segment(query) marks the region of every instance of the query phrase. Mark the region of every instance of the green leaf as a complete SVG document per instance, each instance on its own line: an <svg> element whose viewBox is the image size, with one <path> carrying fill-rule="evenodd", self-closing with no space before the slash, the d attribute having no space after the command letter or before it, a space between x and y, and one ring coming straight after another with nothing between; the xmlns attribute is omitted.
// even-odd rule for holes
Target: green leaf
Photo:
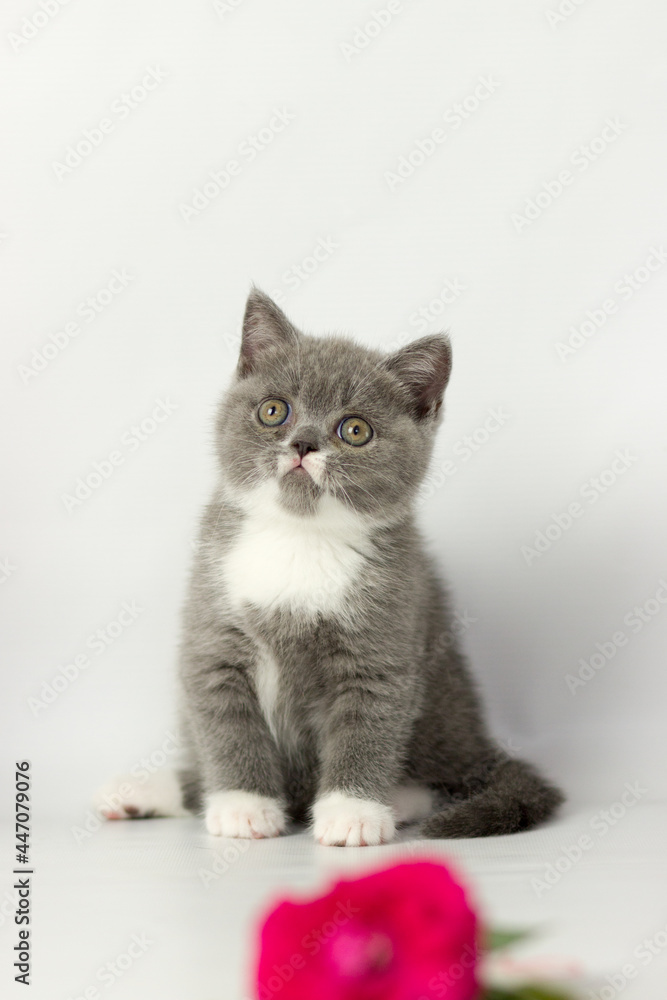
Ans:
<svg viewBox="0 0 667 1000"><path fill-rule="evenodd" d="M561 988L548 986L534 985L527 985L520 989L518 996L521 1000L573 1000L573 995L569 992L564 992Z"/></svg>
<svg viewBox="0 0 667 1000"><path fill-rule="evenodd" d="M512 930L501 930L496 929L487 931L485 942L486 950L493 951L505 948L518 941L523 940L529 936L530 932L526 931Z"/></svg>
<svg viewBox="0 0 667 1000"><path fill-rule="evenodd" d="M482 992L474 1000L512 1000L518 995L501 987L493 986L489 986L482 989Z"/></svg>
<svg viewBox="0 0 667 1000"><path fill-rule="evenodd" d="M533 984L529 984L510 988L495 986L486 986L479 995L478 1000L575 1000L574 995L557 987L545 986Z"/></svg>

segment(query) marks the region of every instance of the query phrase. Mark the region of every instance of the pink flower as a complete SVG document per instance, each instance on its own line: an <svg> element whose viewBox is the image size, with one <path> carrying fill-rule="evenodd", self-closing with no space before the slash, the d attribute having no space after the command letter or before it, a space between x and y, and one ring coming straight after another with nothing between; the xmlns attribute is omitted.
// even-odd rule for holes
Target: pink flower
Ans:
<svg viewBox="0 0 667 1000"><path fill-rule="evenodd" d="M261 932L261 947L256 985L257 1000L425 1000L446 995L447 1000L474 1000L479 990L475 969L477 962L477 921L462 889L445 866L427 860L401 864L360 878L340 881L325 895L308 902L283 901L268 915Z"/></svg>

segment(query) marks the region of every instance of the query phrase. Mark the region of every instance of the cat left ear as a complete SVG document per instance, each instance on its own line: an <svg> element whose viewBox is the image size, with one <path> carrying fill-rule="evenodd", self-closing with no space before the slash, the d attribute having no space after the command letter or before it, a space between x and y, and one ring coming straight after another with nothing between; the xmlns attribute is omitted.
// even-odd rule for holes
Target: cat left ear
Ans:
<svg viewBox="0 0 667 1000"><path fill-rule="evenodd" d="M283 312L270 297L254 286L247 300L242 329L242 338L238 368L239 373L243 378L254 370L264 352L276 347L286 347L296 345L298 334Z"/></svg>
<svg viewBox="0 0 667 1000"><path fill-rule="evenodd" d="M384 363L385 367L396 376L406 392L411 409L416 419L421 420L438 415L441 406L444 392L450 376L452 361L451 345L448 337L440 334L422 338L407 345L387 358Z"/></svg>

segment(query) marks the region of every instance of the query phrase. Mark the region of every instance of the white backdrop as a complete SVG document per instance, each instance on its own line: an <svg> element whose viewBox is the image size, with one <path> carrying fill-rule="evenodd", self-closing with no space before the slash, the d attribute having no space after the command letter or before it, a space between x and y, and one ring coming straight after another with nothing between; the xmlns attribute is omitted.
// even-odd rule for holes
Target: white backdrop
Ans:
<svg viewBox="0 0 667 1000"><path fill-rule="evenodd" d="M199 512L215 479L210 419L235 363L242 306L252 280L276 295L295 322L309 331L344 330L387 350L425 331L451 329L455 361L444 426L419 516L453 588L465 639L498 736L544 767L577 800L612 802L629 782L641 782L646 797L664 796L667 588L664 505L666 424L664 315L667 269L665 9L660 0L507 0L376 0L372 3L241 0L188 4L168 0L6 1L2 13L4 118L0 263L4 278L3 471L0 605L4 620L3 708L6 756L33 760L35 810L79 823L93 788L115 771L172 759L178 619Z"/></svg>

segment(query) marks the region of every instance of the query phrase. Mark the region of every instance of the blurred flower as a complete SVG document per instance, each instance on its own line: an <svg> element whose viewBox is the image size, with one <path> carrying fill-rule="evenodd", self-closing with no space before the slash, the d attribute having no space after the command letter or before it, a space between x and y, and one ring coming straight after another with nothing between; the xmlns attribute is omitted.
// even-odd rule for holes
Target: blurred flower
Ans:
<svg viewBox="0 0 667 1000"><path fill-rule="evenodd" d="M444 865L427 861L405 863L356 879L338 881L327 894L307 902L283 901L269 914L262 929L256 989L258 1000L332 1000L417 1000L446 995L447 1000L472 1000L480 993L477 978L477 920L466 899L463 889Z"/></svg>

